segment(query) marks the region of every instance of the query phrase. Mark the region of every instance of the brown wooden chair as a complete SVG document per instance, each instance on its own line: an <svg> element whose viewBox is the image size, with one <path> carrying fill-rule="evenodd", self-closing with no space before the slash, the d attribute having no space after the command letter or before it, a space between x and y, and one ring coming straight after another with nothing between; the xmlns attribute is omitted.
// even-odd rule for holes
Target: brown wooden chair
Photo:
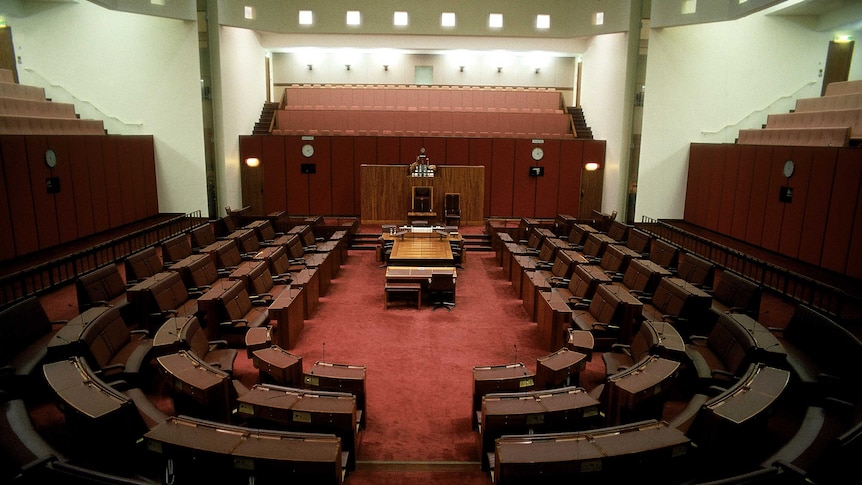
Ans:
<svg viewBox="0 0 862 485"><path fill-rule="evenodd" d="M444 196L444 221L446 225L455 226L460 226L461 214L460 193L446 193Z"/></svg>

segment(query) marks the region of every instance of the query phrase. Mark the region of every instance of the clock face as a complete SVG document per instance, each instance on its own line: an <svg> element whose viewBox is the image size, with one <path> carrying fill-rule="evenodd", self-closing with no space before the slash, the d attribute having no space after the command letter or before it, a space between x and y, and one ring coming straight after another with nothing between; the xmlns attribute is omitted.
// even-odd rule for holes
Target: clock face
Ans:
<svg viewBox="0 0 862 485"><path fill-rule="evenodd" d="M311 157L314 153L314 148L313 146L309 144L305 144L302 148L302 152L303 156L307 157Z"/></svg>
<svg viewBox="0 0 862 485"><path fill-rule="evenodd" d="M544 154L543 149L540 147L534 147L532 151L532 158L537 161L542 159Z"/></svg>
<svg viewBox="0 0 862 485"><path fill-rule="evenodd" d="M56 154L52 149L48 149L45 153L45 161L46 165L50 168L54 168L55 167L57 163L57 159Z"/></svg>
<svg viewBox="0 0 862 485"><path fill-rule="evenodd" d="M789 161L786 161L783 168L783 172L784 176L788 178L792 176L794 172L795 168L795 163L791 160L787 160Z"/></svg>

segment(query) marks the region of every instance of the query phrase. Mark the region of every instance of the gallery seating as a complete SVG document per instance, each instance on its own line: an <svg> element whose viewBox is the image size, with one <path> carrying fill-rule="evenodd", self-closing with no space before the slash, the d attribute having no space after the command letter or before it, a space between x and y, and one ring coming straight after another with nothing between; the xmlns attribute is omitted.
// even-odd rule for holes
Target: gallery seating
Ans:
<svg viewBox="0 0 862 485"><path fill-rule="evenodd" d="M45 359L49 342L65 322L61 321L50 321L38 296L31 296L0 311L0 364L3 370L0 380L1 388L11 392L13 396L39 381L38 377L39 367Z"/></svg>
<svg viewBox="0 0 862 485"><path fill-rule="evenodd" d="M678 246L664 240L656 238L651 243L649 255L649 260L654 262L674 272L676 271L678 264L680 251Z"/></svg>
<svg viewBox="0 0 862 485"><path fill-rule="evenodd" d="M722 315L715 323L708 335L690 335L686 347L686 354L691 364L691 368L698 389L703 392L713 385L722 385L726 387L736 381L747 367L755 358L756 344L750 332L737 323L734 319L726 318Z"/></svg>
<svg viewBox="0 0 862 485"><path fill-rule="evenodd" d="M270 319L268 310L266 306L255 306L252 302L244 281L238 280L228 287L219 297L214 321L206 321L206 325L213 325L218 329L217 333L230 340L232 336L239 336L242 341L245 334L249 329L268 325Z"/></svg>
<svg viewBox="0 0 862 485"><path fill-rule="evenodd" d="M156 274L157 273L163 271L163 263L155 248L151 246L134 253L125 258L124 262L126 285L130 286Z"/></svg>
<svg viewBox="0 0 862 485"><path fill-rule="evenodd" d="M602 353L602 357L605 367L606 376L612 375L634 365L645 357L654 353L658 354L661 343L661 336L649 320L641 323L640 327L631 342L627 343L620 342L614 343L609 351Z"/></svg>
<svg viewBox="0 0 862 485"><path fill-rule="evenodd" d="M690 252L686 252L680 256L680 261L675 275L696 286L706 290L711 289L714 283L715 265L703 258Z"/></svg>
<svg viewBox="0 0 862 485"><path fill-rule="evenodd" d="M146 369L146 365L150 357L153 341L146 329L130 329L123 317L118 307L105 307L104 311L96 318L90 321L81 331L80 338L86 351L85 357L93 370L104 380L109 381L121 379L133 384L139 383L141 375Z"/></svg>
<svg viewBox="0 0 862 485"><path fill-rule="evenodd" d="M237 355L237 349L228 347L227 340L208 340L206 334L202 328L197 317L190 317L176 317L167 321L164 325L182 325L179 334L180 340L188 350L197 356L203 362L231 375Z"/></svg>
<svg viewBox="0 0 862 485"><path fill-rule="evenodd" d="M165 266L175 263L193 254L193 250L189 234L185 233L181 233L164 241L161 245L161 256Z"/></svg>
<svg viewBox="0 0 862 485"><path fill-rule="evenodd" d="M91 307L110 305L118 306L127 304L126 291L126 286L117 264L109 264L83 274L75 280L76 295L79 313Z"/></svg>
<svg viewBox="0 0 862 485"><path fill-rule="evenodd" d="M759 318L761 298L763 291L761 285L729 269L725 269L716 273L715 283L712 293L712 308L720 312L740 312L748 315L755 319Z"/></svg>

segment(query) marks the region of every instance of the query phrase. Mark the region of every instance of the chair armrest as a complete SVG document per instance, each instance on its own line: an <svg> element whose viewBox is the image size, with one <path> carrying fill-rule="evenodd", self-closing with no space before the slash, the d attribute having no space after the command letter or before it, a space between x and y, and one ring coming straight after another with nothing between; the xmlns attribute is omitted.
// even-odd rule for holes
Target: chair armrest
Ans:
<svg viewBox="0 0 862 485"><path fill-rule="evenodd" d="M592 325L592 329L598 330L609 331L620 331L620 326L604 323L593 323Z"/></svg>
<svg viewBox="0 0 862 485"><path fill-rule="evenodd" d="M239 326L244 324L247 325L249 320L245 319L238 319L236 320L224 321L219 323L220 328L221 327L232 327Z"/></svg>
<svg viewBox="0 0 862 485"><path fill-rule="evenodd" d="M149 330L145 329L134 329L130 331L131 336L132 335L140 335L144 337L144 338L149 337L150 333Z"/></svg>
<svg viewBox="0 0 862 485"><path fill-rule="evenodd" d="M228 343L227 340L222 339L218 339L216 340L212 340L208 341L209 347L211 349L224 348L228 347Z"/></svg>
<svg viewBox="0 0 862 485"><path fill-rule="evenodd" d="M687 338L691 344L698 345L705 345L707 341L708 340L706 336L700 335L691 335Z"/></svg>

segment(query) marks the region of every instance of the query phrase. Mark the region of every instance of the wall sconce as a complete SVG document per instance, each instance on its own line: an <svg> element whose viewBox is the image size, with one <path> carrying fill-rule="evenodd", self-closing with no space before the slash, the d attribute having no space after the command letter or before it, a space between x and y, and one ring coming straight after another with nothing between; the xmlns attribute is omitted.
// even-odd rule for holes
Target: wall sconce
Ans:
<svg viewBox="0 0 862 485"><path fill-rule="evenodd" d="M384 69L384 71L388 71L389 65L383 65Z"/></svg>
<svg viewBox="0 0 862 485"><path fill-rule="evenodd" d="M497 72L500 73L502 72L502 67L497 67Z"/></svg>
<svg viewBox="0 0 862 485"><path fill-rule="evenodd" d="M350 64L346 64L345 66L347 71L350 71L351 70L351 66Z"/></svg>
<svg viewBox="0 0 862 485"><path fill-rule="evenodd" d="M590 171L595 171L599 168L599 164L596 162L589 162L584 165L585 170Z"/></svg>
<svg viewBox="0 0 862 485"><path fill-rule="evenodd" d="M540 69L542 69L538 67L536 68L535 69L535 74L539 74L540 73Z"/></svg>
<svg viewBox="0 0 862 485"><path fill-rule="evenodd" d="M308 64L307 66L309 71L313 70L313 66L312 64Z"/></svg>
<svg viewBox="0 0 862 485"><path fill-rule="evenodd" d="M465 68L465 66L461 65L463 66L459 66L459 72L464 72Z"/></svg>
<svg viewBox="0 0 862 485"><path fill-rule="evenodd" d="M245 162L247 166L252 168L260 166L260 162L259 158L253 157L249 157L251 158L246 158Z"/></svg>

